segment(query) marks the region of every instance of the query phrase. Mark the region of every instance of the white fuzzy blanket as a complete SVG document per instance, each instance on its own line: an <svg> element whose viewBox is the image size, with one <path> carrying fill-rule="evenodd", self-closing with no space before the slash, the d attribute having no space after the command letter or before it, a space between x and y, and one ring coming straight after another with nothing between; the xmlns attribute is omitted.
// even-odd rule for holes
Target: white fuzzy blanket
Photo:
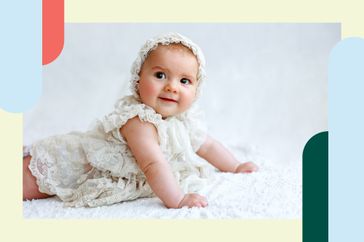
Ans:
<svg viewBox="0 0 364 242"><path fill-rule="evenodd" d="M281 167L273 166L268 162L260 162L254 159L261 169L256 173L248 174L236 174L216 172L215 175L208 179L208 185L199 193L206 196L209 204L206 208L197 208L167 209L157 197L153 198L144 198L112 205L94 208L72 208L64 207L62 202L55 197L46 199L27 201L23 202L23 212L24 218L162 218L171 219L188 218L192 219L207 218L215 219L228 218L285 218L300 219L302 207L302 188L301 169L299 166ZM236 148L232 150L238 157L242 150Z"/></svg>

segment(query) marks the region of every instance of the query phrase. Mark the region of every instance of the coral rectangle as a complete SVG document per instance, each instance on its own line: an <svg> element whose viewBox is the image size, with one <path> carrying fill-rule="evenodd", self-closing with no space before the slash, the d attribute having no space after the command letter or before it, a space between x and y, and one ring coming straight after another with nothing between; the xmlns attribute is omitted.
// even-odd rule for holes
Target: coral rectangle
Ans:
<svg viewBox="0 0 364 242"><path fill-rule="evenodd" d="M42 3L42 61L43 65L49 64L58 57L61 52L63 48L64 40L64 0L43 0Z"/></svg>

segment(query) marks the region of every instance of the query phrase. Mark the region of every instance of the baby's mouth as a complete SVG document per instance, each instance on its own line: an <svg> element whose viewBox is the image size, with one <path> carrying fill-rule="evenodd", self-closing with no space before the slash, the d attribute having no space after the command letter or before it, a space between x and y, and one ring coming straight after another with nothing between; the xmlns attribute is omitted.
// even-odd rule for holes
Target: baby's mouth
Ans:
<svg viewBox="0 0 364 242"><path fill-rule="evenodd" d="M166 102L178 103L177 100L172 99L170 98L160 97L158 98Z"/></svg>

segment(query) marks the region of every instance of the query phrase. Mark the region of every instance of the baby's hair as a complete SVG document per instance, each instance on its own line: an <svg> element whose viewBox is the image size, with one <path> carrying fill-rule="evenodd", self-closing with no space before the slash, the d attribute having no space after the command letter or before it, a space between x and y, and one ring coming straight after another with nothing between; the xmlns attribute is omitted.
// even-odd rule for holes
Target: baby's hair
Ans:
<svg viewBox="0 0 364 242"><path fill-rule="evenodd" d="M147 55L146 60L149 57L150 53L159 47L162 46L166 48L176 50L180 50L191 54L195 56L195 55L191 49L184 45L180 43L172 43L167 45L159 44L153 48L151 49L150 50Z"/></svg>
<svg viewBox="0 0 364 242"><path fill-rule="evenodd" d="M185 50L185 51L190 53L194 55L191 49L180 43L174 43L167 45L163 45L167 47L167 48L181 50ZM160 46L159 44L158 46Z"/></svg>

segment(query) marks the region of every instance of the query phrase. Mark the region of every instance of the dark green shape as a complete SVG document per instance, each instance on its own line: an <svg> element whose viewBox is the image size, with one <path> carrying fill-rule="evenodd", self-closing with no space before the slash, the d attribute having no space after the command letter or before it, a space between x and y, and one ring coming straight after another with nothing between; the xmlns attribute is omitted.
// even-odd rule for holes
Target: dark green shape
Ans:
<svg viewBox="0 0 364 242"><path fill-rule="evenodd" d="M315 135L309 140L304 149L303 154L303 212L302 216L303 222L303 242L328 242L328 132L326 131Z"/></svg>

